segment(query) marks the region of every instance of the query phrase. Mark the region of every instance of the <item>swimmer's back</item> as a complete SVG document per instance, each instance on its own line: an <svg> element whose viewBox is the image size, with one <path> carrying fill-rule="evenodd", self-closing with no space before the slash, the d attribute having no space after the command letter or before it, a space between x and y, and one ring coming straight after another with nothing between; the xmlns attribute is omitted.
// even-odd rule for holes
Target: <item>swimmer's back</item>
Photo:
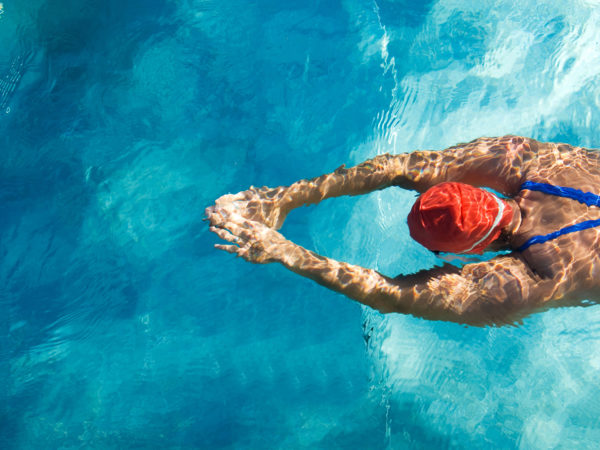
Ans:
<svg viewBox="0 0 600 450"><path fill-rule="evenodd" d="M584 290L589 299L600 285L600 265L600 228L595 227L560 236L541 244L536 244L523 251L522 255L532 270L545 279L551 278L556 284L556 291L570 292L578 298ZM537 147L537 157L531 160L523 174L526 180L558 186L568 187L600 195L600 152L565 144L543 143L533 141ZM600 207L586 205L576 200L553 195L537 191L523 189L514 198L521 210L522 221L518 229L512 236L511 246L516 249L534 236L545 235L581 222L600 219Z"/></svg>

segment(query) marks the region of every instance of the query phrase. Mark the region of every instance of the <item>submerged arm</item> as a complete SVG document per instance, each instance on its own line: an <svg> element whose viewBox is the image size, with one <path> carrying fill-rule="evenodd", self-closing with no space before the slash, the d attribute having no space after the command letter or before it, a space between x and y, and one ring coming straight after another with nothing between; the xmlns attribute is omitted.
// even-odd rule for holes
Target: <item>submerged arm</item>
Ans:
<svg viewBox="0 0 600 450"><path fill-rule="evenodd" d="M311 179L298 181L289 186L254 188L232 195L226 195L217 200L215 206L208 208L206 212L209 217L216 209L223 209L277 229L281 227L286 216L291 210L301 206L315 204L325 199L345 195L359 195L393 186L416 190L422 192L439 183L447 181L455 181L493 188L507 195L515 194L522 183L527 166L537 152L539 143L529 139L512 136L497 138L483 138L440 151L416 151L411 153L395 155L380 155L351 168L342 166L333 172ZM222 224L210 221L214 227Z"/></svg>
<svg viewBox="0 0 600 450"><path fill-rule="evenodd" d="M411 153L395 155L383 154L347 170L344 165L332 173L308 180L301 180L281 190L281 205L288 211L300 206L317 203L324 199L344 195L358 195L385 188L394 185L423 192L436 184L447 181L457 181L479 186L491 187L506 194L516 193L522 183L528 160L532 160L538 148L538 142L526 138L511 136L498 138L483 138L440 151L416 151Z"/></svg>
<svg viewBox="0 0 600 450"><path fill-rule="evenodd" d="M226 215L233 213L276 229L281 227L287 215L291 210L303 205L315 204L325 199L345 195L358 195L385 188L394 184L400 169L400 162L402 158L386 154L378 156L349 169L342 166L333 172L308 180L301 180L289 186L282 186L274 188L265 187L259 188L254 187L236 194L225 195L216 200L215 205L206 209L206 215L212 226L221 226L222 222L216 213L220 211Z"/></svg>
<svg viewBox="0 0 600 450"><path fill-rule="evenodd" d="M519 254L498 257L486 262L466 265L461 269L450 266L423 271L413 275L389 278L374 270L334 260L314 253L286 239L276 231L259 223L247 221L242 218L230 217L224 227L210 228L222 238L236 245L217 245L217 247L238 255L251 262L259 263L278 262L290 270L361 303L385 313L395 312L413 315L433 320L443 320L476 325L510 323L563 294L557 294L555 280L544 278L535 274Z"/></svg>
<svg viewBox="0 0 600 450"><path fill-rule="evenodd" d="M398 185L404 188L416 190L422 192L439 183L449 181L460 182L476 186L492 188L507 195L513 195L518 192L532 161L544 145L532 139L515 136L505 136L496 138L481 138L465 144L461 144L441 151L418 151L402 156L406 157L398 181Z"/></svg>
<svg viewBox="0 0 600 450"><path fill-rule="evenodd" d="M395 312L409 314L431 320L442 320L474 325L502 324L511 323L541 306L553 297L554 289L552 280L544 280L534 274L521 259L509 256L497 258L491 261L467 265L461 269L451 266L422 271L416 274L391 279L373 270L337 261L320 256L299 246L295 246L295 251L283 258L280 262L289 269L318 283L383 313Z"/></svg>

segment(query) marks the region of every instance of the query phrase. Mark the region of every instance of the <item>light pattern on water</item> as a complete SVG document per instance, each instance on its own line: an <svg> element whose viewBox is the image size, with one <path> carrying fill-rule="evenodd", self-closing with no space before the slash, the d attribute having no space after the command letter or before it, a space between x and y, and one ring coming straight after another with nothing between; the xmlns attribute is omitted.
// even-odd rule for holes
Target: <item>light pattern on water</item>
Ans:
<svg viewBox="0 0 600 450"><path fill-rule="evenodd" d="M600 147L598 131L600 14L597 1L564 2L443 0L422 2L398 1L257 2L196 0L139 2L5 1L0 26L0 70L0 255L0 372L0 440L3 448L131 448L292 448L513 447L590 446L598 440L599 311L597 307L560 309L533 316L517 327L476 329L400 316L382 317L275 266L252 266L215 251L201 212L219 195L255 185L287 184L383 153L445 147L485 135L517 134L587 146ZM409 239L405 219L415 194L391 189L361 198L331 200L291 214L282 232L302 245L332 257L378 269L388 275L413 272L440 262Z"/></svg>

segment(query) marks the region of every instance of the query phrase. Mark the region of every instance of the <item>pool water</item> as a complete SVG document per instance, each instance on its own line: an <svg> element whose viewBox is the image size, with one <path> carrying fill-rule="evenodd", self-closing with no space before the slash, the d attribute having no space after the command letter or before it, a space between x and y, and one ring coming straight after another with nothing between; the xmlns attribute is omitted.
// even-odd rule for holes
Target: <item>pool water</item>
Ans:
<svg viewBox="0 0 600 450"><path fill-rule="evenodd" d="M54 448L590 448L600 440L600 307L565 308L534 315L511 327L475 328L396 315L382 316L275 265L255 266L212 248L219 241L202 221L204 208L221 195L256 185L282 186L381 154L443 148L478 137L511 134L600 148L600 1L468 0L407 1L139 0L127 1L5 0L0 10L0 306L0 446L7 449ZM358 198L341 198L292 212L282 230L287 237L322 254L394 275L413 272L442 262L409 238L405 219L416 194L393 188Z"/></svg>

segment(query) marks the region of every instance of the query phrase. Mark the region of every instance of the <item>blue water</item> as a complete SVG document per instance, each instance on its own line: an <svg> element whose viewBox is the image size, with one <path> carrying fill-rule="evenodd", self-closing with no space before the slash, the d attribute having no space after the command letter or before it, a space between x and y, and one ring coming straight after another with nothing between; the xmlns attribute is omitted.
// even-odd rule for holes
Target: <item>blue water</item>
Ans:
<svg viewBox="0 0 600 450"><path fill-rule="evenodd" d="M281 185L361 161L379 153L442 148L485 135L516 134L600 148L600 1L542 2L532 0L336 1L219 0L145 1L5 0L0 13L0 380L0 447L9 449L76 448L582 448L595 446L600 438L600 307L565 308L531 316L515 327L477 329L397 315L382 316L274 265L254 266L212 248L217 239L202 221L203 210L219 196L255 185ZM413 272L440 262L409 239L405 219L415 194L394 188L362 197L336 199L291 213L282 231L288 238L328 256L374 268L390 275Z"/></svg>

